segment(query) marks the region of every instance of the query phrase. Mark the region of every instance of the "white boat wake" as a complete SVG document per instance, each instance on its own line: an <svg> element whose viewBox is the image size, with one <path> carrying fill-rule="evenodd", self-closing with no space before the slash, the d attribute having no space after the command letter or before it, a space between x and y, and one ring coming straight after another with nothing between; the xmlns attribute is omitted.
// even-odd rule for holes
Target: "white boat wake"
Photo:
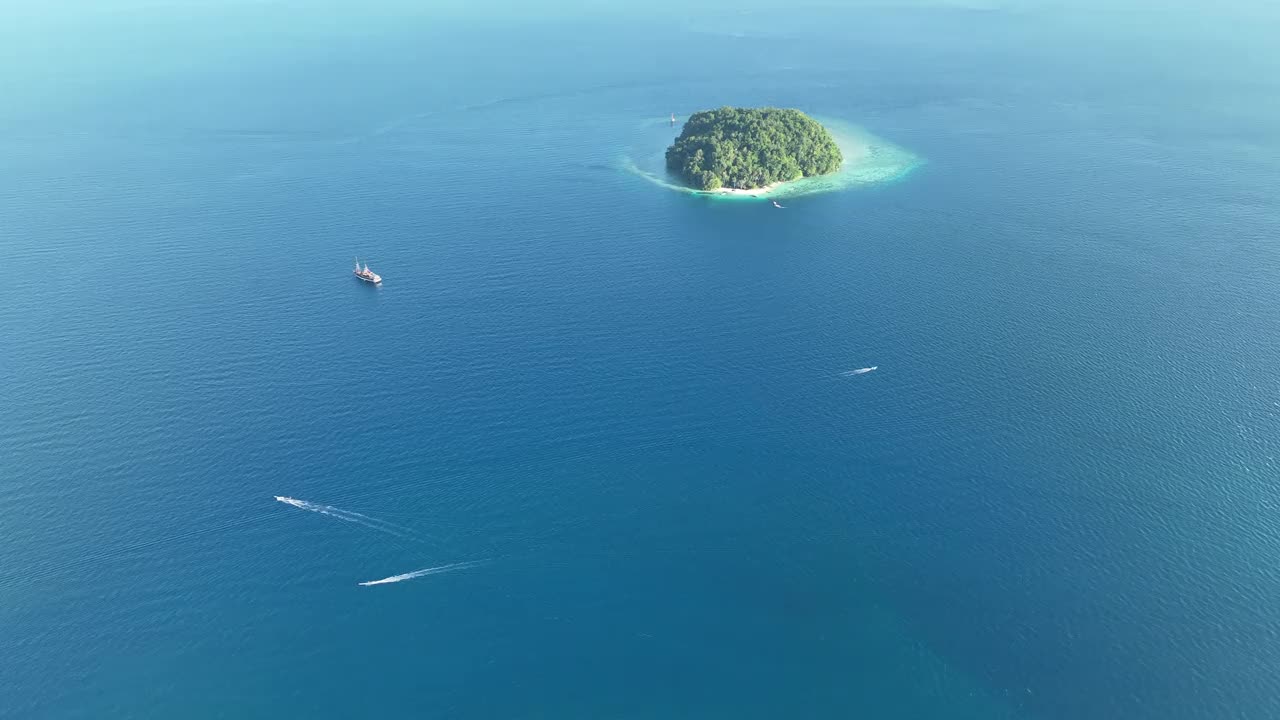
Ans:
<svg viewBox="0 0 1280 720"><path fill-rule="evenodd" d="M306 501L284 496L275 496L276 501L307 511L319 513L403 538L414 539L414 534L412 530L356 512L345 510L331 506L317 504Z"/></svg>
<svg viewBox="0 0 1280 720"><path fill-rule="evenodd" d="M424 576L471 568L488 563L489 559L456 563L418 570L377 580L368 581L357 583L361 586L372 586L384 584L396 583Z"/></svg>
<svg viewBox="0 0 1280 720"><path fill-rule="evenodd" d="M865 374L878 369L878 366L872 366L843 372L841 375L846 376L851 376Z"/></svg>

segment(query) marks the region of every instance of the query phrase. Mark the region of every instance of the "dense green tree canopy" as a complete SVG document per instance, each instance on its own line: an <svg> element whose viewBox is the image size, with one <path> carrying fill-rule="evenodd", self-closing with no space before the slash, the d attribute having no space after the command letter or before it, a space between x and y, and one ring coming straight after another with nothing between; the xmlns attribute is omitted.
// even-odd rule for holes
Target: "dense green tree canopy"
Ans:
<svg viewBox="0 0 1280 720"><path fill-rule="evenodd" d="M715 110L697 112L688 119L680 135L666 153L667 167L692 187L703 190L713 190L721 188L754 189L774 183L835 172L842 162L841 152L827 130L814 120L798 110L773 108L740 108L725 107Z"/></svg>

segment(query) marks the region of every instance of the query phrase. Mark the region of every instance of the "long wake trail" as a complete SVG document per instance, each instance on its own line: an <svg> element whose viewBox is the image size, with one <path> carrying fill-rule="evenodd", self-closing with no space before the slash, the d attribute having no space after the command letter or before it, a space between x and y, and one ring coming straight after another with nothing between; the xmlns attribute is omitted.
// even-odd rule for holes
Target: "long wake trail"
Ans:
<svg viewBox="0 0 1280 720"><path fill-rule="evenodd" d="M405 539L417 539L412 530L394 524L352 511L345 510L331 506L318 504L285 496L275 496L276 501L304 510L325 515L383 532Z"/></svg>
<svg viewBox="0 0 1280 720"><path fill-rule="evenodd" d="M471 568L488 563L489 559L456 563L418 570L381 579L357 583L361 586L371 586L401 582L424 576Z"/></svg>

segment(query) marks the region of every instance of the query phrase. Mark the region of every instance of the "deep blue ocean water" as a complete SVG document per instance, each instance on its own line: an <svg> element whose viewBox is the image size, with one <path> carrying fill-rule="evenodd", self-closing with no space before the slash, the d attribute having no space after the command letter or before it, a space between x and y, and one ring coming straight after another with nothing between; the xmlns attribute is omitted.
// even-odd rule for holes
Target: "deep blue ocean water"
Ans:
<svg viewBox="0 0 1280 720"><path fill-rule="evenodd" d="M895 2L527 5L108 1L12 7L0 35L0 254L6 266L0 306L0 718L922 718L1161 719L1280 717L1280 320L1280 55L1271 47L1280 16L1268 3ZM769 205L680 195L625 171L628 156L659 152L675 133L663 118L722 104L790 106L857 125L912 152L922 163L903 178ZM356 583L476 559L478 566L370 588ZM278 494L366 515L365 525L275 502ZM349 275L357 253L386 279L375 289Z"/></svg>

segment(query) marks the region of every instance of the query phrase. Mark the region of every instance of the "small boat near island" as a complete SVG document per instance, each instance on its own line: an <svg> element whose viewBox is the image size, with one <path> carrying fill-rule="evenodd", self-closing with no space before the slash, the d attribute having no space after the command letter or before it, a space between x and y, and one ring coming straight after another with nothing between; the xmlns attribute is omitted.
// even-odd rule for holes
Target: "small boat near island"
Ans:
<svg viewBox="0 0 1280 720"><path fill-rule="evenodd" d="M771 202L775 208L781 209L785 209L785 206L780 205L776 200Z"/></svg>
<svg viewBox="0 0 1280 720"><path fill-rule="evenodd" d="M355 265L353 273L355 277L365 282L373 284L380 284L382 279L379 275L371 271L366 263L362 268L358 258L356 258Z"/></svg>

